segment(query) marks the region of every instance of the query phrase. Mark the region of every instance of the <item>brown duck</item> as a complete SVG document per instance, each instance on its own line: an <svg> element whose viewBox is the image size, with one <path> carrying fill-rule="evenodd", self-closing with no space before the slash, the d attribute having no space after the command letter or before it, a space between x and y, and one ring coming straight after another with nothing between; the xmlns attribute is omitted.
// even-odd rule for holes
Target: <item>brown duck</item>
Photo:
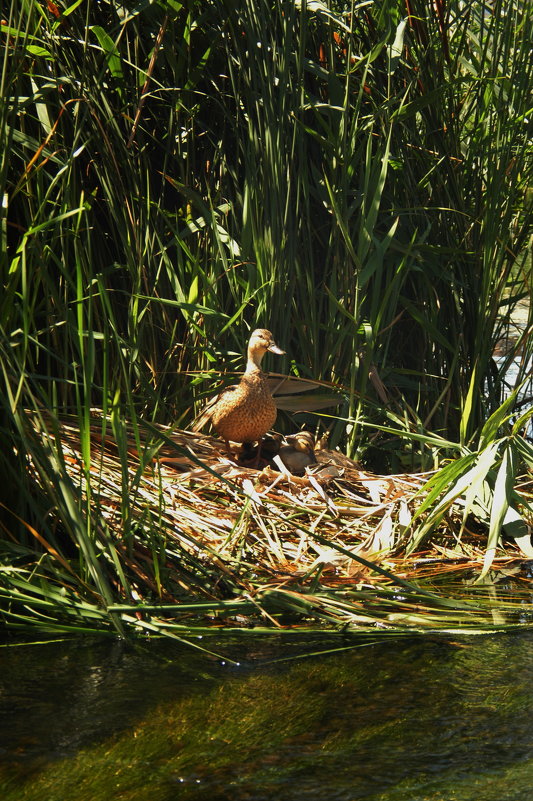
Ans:
<svg viewBox="0 0 533 801"><path fill-rule="evenodd" d="M302 431L293 435L289 435L285 439L286 444L281 445L278 456L289 471L297 475L304 475L307 467L318 463L315 454L315 440L312 434L307 431Z"/></svg>
<svg viewBox="0 0 533 801"><path fill-rule="evenodd" d="M272 427L276 419L277 411L268 383L266 374L261 371L261 361L267 351L281 355L285 353L277 346L270 331L263 329L257 329L252 332L248 345L246 369L238 384L229 386L210 401L193 426L193 431L199 431L209 420L215 430L226 442L231 441L245 443L257 441Z"/></svg>

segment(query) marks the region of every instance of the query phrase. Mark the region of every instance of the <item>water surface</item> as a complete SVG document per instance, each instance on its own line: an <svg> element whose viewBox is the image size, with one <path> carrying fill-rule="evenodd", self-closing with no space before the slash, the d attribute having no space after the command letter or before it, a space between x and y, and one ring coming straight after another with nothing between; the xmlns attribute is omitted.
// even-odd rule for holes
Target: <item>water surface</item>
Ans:
<svg viewBox="0 0 533 801"><path fill-rule="evenodd" d="M254 801L455 801L531 801L533 781L533 633L460 638L387 639L378 643L358 641L356 648L340 640L303 642L281 637L217 643L211 639L196 641L240 663L208 657L189 647L157 641L139 647L113 642L63 642L0 648L0 798L4 801L174 801L180 799ZM346 650L298 659L286 658L341 646Z"/></svg>

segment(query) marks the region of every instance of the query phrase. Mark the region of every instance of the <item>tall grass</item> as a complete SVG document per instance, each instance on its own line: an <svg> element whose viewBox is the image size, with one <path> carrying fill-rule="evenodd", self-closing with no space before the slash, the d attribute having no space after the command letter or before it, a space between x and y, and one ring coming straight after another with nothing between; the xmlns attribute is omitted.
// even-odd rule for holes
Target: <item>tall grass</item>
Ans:
<svg viewBox="0 0 533 801"><path fill-rule="evenodd" d="M325 418L331 442L383 469L435 466L434 456L412 439L408 448L373 425L422 434L428 431L465 447L475 442L487 418L502 402L506 364L497 369L491 356L518 299L530 293L531 262L526 259L531 213L528 102L533 68L529 52L530 6L523 2L475 4L386 0L370 4L203 0L189 3L36 2L12 0L3 11L0 123L1 269L0 325L1 391L0 515L7 560L29 560L36 547L44 553L42 568L72 565L83 589L108 607L114 597L132 598L131 580L99 516L98 488L90 483L94 446L89 423L93 406L104 411L102 437L113 436L122 454L122 531L127 548L134 540L138 479L129 472L125 420L131 423L142 470L157 446L141 437L141 421L187 425L192 416L202 372L239 369L249 328L269 326L287 352L286 371L341 384L345 401L337 418ZM67 411L75 415L83 445L78 482L68 476L55 420ZM164 544L153 541L154 587L160 589ZM523 336L522 375L531 357L531 339ZM40 476L39 486L28 479L29 464ZM36 425L50 436L36 437Z"/></svg>
<svg viewBox="0 0 533 801"><path fill-rule="evenodd" d="M493 376L492 350L500 333L502 305L513 280L512 305L526 284L516 261L525 254L530 217L523 209L528 178L527 88L531 78L527 39L523 36L528 10L518 3L507 13L498 5L492 14L481 5L473 13L459 4L442 19L423 4L402 5L386 2L335 14L319 4L281 4L274 20L268 3L227 4L230 30L226 37L232 97L237 99L237 143L232 130L222 148L225 153L240 148L243 167L235 192L242 214L235 225L255 272L253 288L267 284L253 311L266 316L294 356L299 371L337 380L350 388L349 410L354 419L370 414L366 398L382 400L368 381L372 364L385 385L390 408L407 413L407 426L431 427L453 439L468 441L501 400L501 375ZM473 401L465 428L459 429L469 388ZM355 427L348 446L354 452L359 432ZM286 297L290 299L292 314L287 315Z"/></svg>

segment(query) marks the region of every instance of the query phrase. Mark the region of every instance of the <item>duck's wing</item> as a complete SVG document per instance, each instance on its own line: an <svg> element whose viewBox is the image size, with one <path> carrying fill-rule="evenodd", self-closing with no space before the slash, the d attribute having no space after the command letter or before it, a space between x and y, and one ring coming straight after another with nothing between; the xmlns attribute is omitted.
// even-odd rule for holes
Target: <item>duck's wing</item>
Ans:
<svg viewBox="0 0 533 801"><path fill-rule="evenodd" d="M190 430L194 432L200 432L207 424L211 420L213 402L211 400L202 411L195 419L192 424ZM215 399L219 396L215 396Z"/></svg>
<svg viewBox="0 0 533 801"><path fill-rule="evenodd" d="M203 409L195 419L190 429L192 432L200 432L210 421L215 407L219 402L223 402L231 397L231 394L237 389L239 385L229 385L222 390L222 391L211 397Z"/></svg>

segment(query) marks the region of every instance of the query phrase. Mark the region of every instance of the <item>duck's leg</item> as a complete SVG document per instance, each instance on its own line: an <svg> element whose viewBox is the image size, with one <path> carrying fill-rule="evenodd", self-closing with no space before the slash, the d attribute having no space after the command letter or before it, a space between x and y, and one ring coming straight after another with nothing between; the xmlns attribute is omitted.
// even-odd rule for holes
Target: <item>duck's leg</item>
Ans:
<svg viewBox="0 0 533 801"><path fill-rule="evenodd" d="M258 442L256 458L255 459L255 465L254 465L256 469L260 469L259 468L261 453L263 438L261 437Z"/></svg>
<svg viewBox="0 0 533 801"><path fill-rule="evenodd" d="M224 440L226 452L231 461L237 461L238 459L238 455L235 449L235 447L232 448L230 440ZM235 443L232 444L235 446Z"/></svg>
<svg viewBox="0 0 533 801"><path fill-rule="evenodd" d="M259 468L261 456L261 441L259 440L256 449L253 442L244 442L243 445L242 451L237 461L243 466L248 468L257 469Z"/></svg>

